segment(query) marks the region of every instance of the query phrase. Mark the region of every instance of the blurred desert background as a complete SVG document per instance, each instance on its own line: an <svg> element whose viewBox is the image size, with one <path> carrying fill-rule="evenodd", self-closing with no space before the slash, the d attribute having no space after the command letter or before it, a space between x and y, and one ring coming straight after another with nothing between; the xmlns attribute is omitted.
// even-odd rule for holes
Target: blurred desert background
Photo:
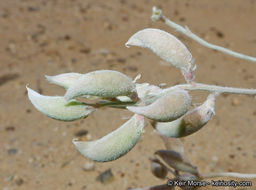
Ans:
<svg viewBox="0 0 256 190"><path fill-rule="evenodd" d="M140 73L142 77L138 82L147 82L157 85L164 82L169 86L185 82L181 74L177 69L163 65L161 60L149 50L135 47L127 48L123 46L130 36L139 30L150 27L162 29L173 34L185 43L191 52L197 65L196 81L211 84L249 88L256 88L256 64L237 59L203 47L160 22L154 22L150 20L152 6L163 8L163 14L182 26L186 25L194 32L207 41L256 57L256 0L250 0L197 0L193 1L185 0L112 0L108 1L92 0L0 0L0 190L111 190L115 189L124 190L130 187L144 187L165 183L166 181L155 178L150 171L149 157L158 149L165 147L150 125L145 126L145 132L137 145L126 155L115 161L107 163L93 163L78 153L72 143L72 139L78 136L92 140L100 138L124 123L131 113L126 111L109 108L100 109L85 119L72 122L62 122L51 119L38 112L29 101L25 87L26 85L44 95L63 95L65 90L50 84L45 80L44 75L55 75L68 72L86 73L94 70L107 69L117 70L133 78ZM216 114L212 120L200 131L183 139L185 150L192 163L197 166L202 173L225 171L229 172L256 173L256 103L255 98L247 96L231 95L222 95L217 99ZM193 94L193 103L201 103L208 94L201 92ZM98 176L109 168L113 176L99 181ZM252 180L255 187L235 189L256 189L256 180ZM221 178L227 180L231 178Z"/></svg>

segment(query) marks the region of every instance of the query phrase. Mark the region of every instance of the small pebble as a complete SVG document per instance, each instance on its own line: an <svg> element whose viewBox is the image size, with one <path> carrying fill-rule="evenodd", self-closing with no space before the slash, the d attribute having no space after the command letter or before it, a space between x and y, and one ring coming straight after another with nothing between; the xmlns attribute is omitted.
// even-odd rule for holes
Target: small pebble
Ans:
<svg viewBox="0 0 256 190"><path fill-rule="evenodd" d="M30 6L26 9L30 12L33 12L41 10L38 8L40 7L32 7Z"/></svg>
<svg viewBox="0 0 256 190"><path fill-rule="evenodd" d="M111 169L107 169L107 170L100 174L96 179L98 181L102 183L103 184L109 183L113 181L114 177L112 173L112 170Z"/></svg>
<svg viewBox="0 0 256 190"><path fill-rule="evenodd" d="M14 43L9 43L7 48L5 49L8 51L12 53L12 54L16 54L17 53L16 46Z"/></svg>
<svg viewBox="0 0 256 190"><path fill-rule="evenodd" d="M126 59L124 58L117 58L117 62L121 63L125 63L126 61Z"/></svg>
<svg viewBox="0 0 256 190"><path fill-rule="evenodd" d="M91 52L91 48L89 47L82 47L84 48L80 49L80 53L87 54L89 54Z"/></svg>
<svg viewBox="0 0 256 190"><path fill-rule="evenodd" d="M235 98L233 98L231 104L233 105L231 106L236 106L240 105L240 103L239 99Z"/></svg>
<svg viewBox="0 0 256 190"><path fill-rule="evenodd" d="M124 71L129 70L127 71L136 72L138 71L138 68L135 66L128 66L124 68Z"/></svg>
<svg viewBox="0 0 256 190"><path fill-rule="evenodd" d="M14 182L19 186L21 186L24 182L25 181L21 178L19 178Z"/></svg>
<svg viewBox="0 0 256 190"><path fill-rule="evenodd" d="M88 130L84 129L80 129L82 130L78 130L77 133L76 131L74 135L77 137L81 137L88 134Z"/></svg>
<svg viewBox="0 0 256 190"><path fill-rule="evenodd" d="M5 131L14 131L15 129L15 127L13 126L7 126L6 128L5 126Z"/></svg>
<svg viewBox="0 0 256 190"><path fill-rule="evenodd" d="M121 172L120 175L120 176L122 179L125 175L125 173Z"/></svg>
<svg viewBox="0 0 256 190"><path fill-rule="evenodd" d="M17 154L18 150L14 148L10 148L12 149L8 149L8 153L9 155L13 155Z"/></svg>
<svg viewBox="0 0 256 190"><path fill-rule="evenodd" d="M113 28L112 24L109 22L104 22L103 24L103 28L108 30L112 30Z"/></svg>
<svg viewBox="0 0 256 190"><path fill-rule="evenodd" d="M92 162L86 162L83 168L81 168L85 171L93 171L95 168L95 164Z"/></svg>
<svg viewBox="0 0 256 190"><path fill-rule="evenodd" d="M235 157L235 155L231 154L228 156L232 159L236 158Z"/></svg>

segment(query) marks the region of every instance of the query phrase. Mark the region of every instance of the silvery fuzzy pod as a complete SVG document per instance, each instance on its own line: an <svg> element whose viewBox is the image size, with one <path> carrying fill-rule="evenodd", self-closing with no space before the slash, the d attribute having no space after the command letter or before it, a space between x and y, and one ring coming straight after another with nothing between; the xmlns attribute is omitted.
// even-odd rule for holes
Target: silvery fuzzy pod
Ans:
<svg viewBox="0 0 256 190"><path fill-rule="evenodd" d="M182 155L181 155L177 152L170 150L159 150L154 153L159 156L166 164L178 171L181 171L190 173L196 175L198 175L198 171L196 167L192 166L191 164L187 162L183 159Z"/></svg>
<svg viewBox="0 0 256 190"><path fill-rule="evenodd" d="M156 122L154 126L157 131L162 135L169 137L173 137L178 138L187 136L192 134L196 132L202 128L211 119L215 112L214 113L215 102L216 98L214 94L210 94L207 98L207 100L200 106L190 111L180 118L174 121L170 122Z"/></svg>
<svg viewBox="0 0 256 190"><path fill-rule="evenodd" d="M29 99L36 109L45 115L51 118L64 121L71 121L86 117L95 110L93 107L84 104L75 100L65 101L64 97L58 96L45 96L41 95L38 93L27 87L28 95Z"/></svg>
<svg viewBox="0 0 256 190"><path fill-rule="evenodd" d="M89 72L91 73L84 74L72 85L69 87L65 95L65 99L69 100L73 98L86 95L97 96L105 98L113 98L119 96L128 96L136 99L137 95L135 87L135 84L130 78L123 74L119 72L110 70L98 70L100 71Z"/></svg>
<svg viewBox="0 0 256 190"><path fill-rule="evenodd" d="M46 78L49 83L57 85L62 87L66 89L67 89L77 81L82 74L78 73L65 73L61 74L53 76L49 76L45 75Z"/></svg>
<svg viewBox="0 0 256 190"><path fill-rule="evenodd" d="M167 168L161 163L159 159L155 158L151 158L150 161L151 170L152 174L158 178L163 179L165 179L168 173Z"/></svg>
<svg viewBox="0 0 256 190"><path fill-rule="evenodd" d="M193 80L193 73L195 69L195 65L193 63L193 59L191 54L184 44L174 36L166 32L159 29L149 28L147 28L139 31L130 37L130 38L125 45L128 47L131 46L137 46L141 47L148 48L151 50L161 58L172 65L179 69L185 77L189 80Z"/></svg>
<svg viewBox="0 0 256 190"><path fill-rule="evenodd" d="M139 139L143 131L144 125L144 117L139 115L135 115L120 127L114 131L103 137L97 140L93 141L79 141L74 138L73 143L79 152L84 156L92 160L100 162L106 162L115 160L119 158L131 150L135 146Z"/></svg>
<svg viewBox="0 0 256 190"><path fill-rule="evenodd" d="M146 106L129 106L126 108L130 111L144 116L155 121L160 121L165 122L172 121L180 117L186 113L189 109L191 103L191 99L187 91L186 91L182 89L174 89L174 90L167 92L161 96L151 104Z"/></svg>

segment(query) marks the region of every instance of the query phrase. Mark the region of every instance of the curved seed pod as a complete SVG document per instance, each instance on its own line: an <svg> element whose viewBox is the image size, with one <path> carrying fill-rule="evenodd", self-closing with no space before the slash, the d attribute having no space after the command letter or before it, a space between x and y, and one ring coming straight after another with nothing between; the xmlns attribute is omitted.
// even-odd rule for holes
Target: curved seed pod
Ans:
<svg viewBox="0 0 256 190"><path fill-rule="evenodd" d="M125 75L121 73L116 71L106 70L98 70L100 71L96 71L88 73L83 75L72 85L68 89L65 95L65 99L69 100L76 97L86 95L97 96L105 98L113 98L119 96L129 96L133 98L137 95L136 92L135 85L132 80Z"/></svg>
<svg viewBox="0 0 256 190"><path fill-rule="evenodd" d="M77 81L82 74L78 73L64 73L62 74L61 74L53 76L49 76L45 75L46 79L49 83L57 85L66 89L67 89ZM81 96L81 97L92 100L98 99L99 97L87 95L83 95L85 96Z"/></svg>
<svg viewBox="0 0 256 190"><path fill-rule="evenodd" d="M128 41L125 45L128 47L131 46L137 46L151 49L153 52L172 65L181 70L182 74L189 80L193 80L193 72L195 69L195 65L194 67L192 56L191 54L184 44L174 36L164 31L157 29L152 28L148 28L139 31L133 35L132 35Z"/></svg>
<svg viewBox="0 0 256 190"><path fill-rule="evenodd" d="M207 98L207 100L200 106L190 111L180 118L174 121L170 122L156 122L154 126L157 131L161 134L168 137L174 137L178 138L182 137L187 136L194 133L202 128L211 119L215 112L214 111L216 97L214 94L210 94Z"/></svg>
<svg viewBox="0 0 256 190"><path fill-rule="evenodd" d="M182 89L176 89L174 90L169 92L163 95L151 104L146 106L128 106L127 109L134 113L142 115L150 119L157 121L167 122L168 121L172 121L180 117L185 114L188 110L190 106L191 102L191 99L187 91L186 91Z"/></svg>
<svg viewBox="0 0 256 190"><path fill-rule="evenodd" d="M106 162L115 160L119 158L128 152L135 146L139 139L142 133L144 125L144 117L139 115L135 115L120 127L114 131L105 136L100 139L93 141L88 142L86 141L77 141L77 139L74 139L73 142L79 152L86 157L92 160L100 162Z"/></svg>
<svg viewBox="0 0 256 190"><path fill-rule="evenodd" d="M183 160L182 156L177 152L169 150L159 150L154 153L159 156L159 157L163 159L163 161L171 167L178 171L188 172L195 175L198 175L198 172L196 167L195 167Z"/></svg>
<svg viewBox="0 0 256 190"><path fill-rule="evenodd" d="M151 172L154 173L152 174L158 178L163 179L167 178L166 177L168 172L166 167L161 163L159 159L155 158L150 158Z"/></svg>
<svg viewBox="0 0 256 190"><path fill-rule="evenodd" d="M71 121L86 117L95 110L93 107L89 106L75 100L67 101L63 97L59 96L45 96L41 95L38 93L27 87L26 87L28 92L28 96L31 102L38 111L51 118L64 121Z"/></svg>
<svg viewBox="0 0 256 190"><path fill-rule="evenodd" d="M157 133L163 141L165 146L166 150L170 150L178 152L183 160L188 163L190 163L189 159L188 158L185 154L184 147L182 142L180 138L173 138L162 135L157 131L156 131Z"/></svg>
<svg viewBox="0 0 256 190"><path fill-rule="evenodd" d="M45 75L46 78L49 83L57 85L66 89L67 89L77 81L82 74L76 73L64 73L62 74L61 74L53 76L49 76Z"/></svg>

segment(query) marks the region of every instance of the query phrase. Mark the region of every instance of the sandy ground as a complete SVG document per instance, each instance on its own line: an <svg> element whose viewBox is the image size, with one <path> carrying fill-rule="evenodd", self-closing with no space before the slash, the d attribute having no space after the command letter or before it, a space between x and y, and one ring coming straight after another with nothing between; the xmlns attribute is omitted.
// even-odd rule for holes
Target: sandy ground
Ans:
<svg viewBox="0 0 256 190"><path fill-rule="evenodd" d="M141 29L151 27L163 29L179 37L190 49L197 64L196 81L205 83L239 87L256 88L255 64L245 61L239 60L205 48L169 28L162 23L153 23L150 19L152 6L156 5L164 10L164 14L179 24L189 26L192 31L209 41L255 57L256 41L256 0L224 0L220 1L206 0L187 1L175 0L144 0L140 1L114 0L108 1L88 0L0 0L0 7L0 190L55 190L72 189L76 190L125 189L129 187L143 187L165 183L165 180L156 179L150 172L150 167L148 159L156 150L165 147L149 125L146 128L146 132L133 150L123 157L110 163L94 163L95 168L91 171L83 170L90 161L78 153L71 142L76 132L83 129L87 130L92 139L98 139L121 125L132 113L108 108L96 111L86 119L73 122L61 122L48 118L40 113L32 106L27 97L25 84L45 95L64 95L64 90L49 84L45 80L44 75L54 75L66 72L75 72L84 73L101 69L112 69L122 72L131 77L141 73L143 78L138 82L148 82L156 85L165 82L169 86L179 83L183 83L184 79L176 69L159 64L161 60L147 49L134 48L127 49L124 44L132 34ZM209 124L197 133L183 139L186 152L193 164L197 166L202 173L223 171L247 173L256 173L256 103L253 97L233 95L219 97L217 101L216 114ZM97 176L108 169L112 169L113 178L104 184L96 180ZM199 103L203 101L206 93L192 93L194 103ZM256 180L252 180L255 187L235 189L256 189Z"/></svg>

